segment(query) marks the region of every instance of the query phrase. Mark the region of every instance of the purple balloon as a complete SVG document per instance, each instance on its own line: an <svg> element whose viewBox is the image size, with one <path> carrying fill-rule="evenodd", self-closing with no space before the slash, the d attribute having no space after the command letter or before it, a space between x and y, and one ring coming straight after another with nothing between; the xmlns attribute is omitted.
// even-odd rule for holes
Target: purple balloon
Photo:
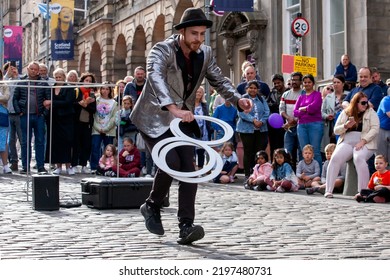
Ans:
<svg viewBox="0 0 390 280"><path fill-rule="evenodd" d="M282 127L284 123L283 118L280 114L276 113L274 113L269 116L268 121L269 123L272 127L277 129Z"/></svg>

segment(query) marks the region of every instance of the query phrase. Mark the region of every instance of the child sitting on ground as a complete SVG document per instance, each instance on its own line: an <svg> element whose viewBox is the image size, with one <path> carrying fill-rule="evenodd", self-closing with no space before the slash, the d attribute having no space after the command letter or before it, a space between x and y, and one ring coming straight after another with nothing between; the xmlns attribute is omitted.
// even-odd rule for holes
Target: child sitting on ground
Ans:
<svg viewBox="0 0 390 280"><path fill-rule="evenodd" d="M212 179L214 183L221 183L226 184L230 182L234 182L234 176L238 169L238 158L234 150L234 146L232 142L225 142L222 147L220 151L220 154L222 158L224 164L221 172L216 178Z"/></svg>
<svg viewBox="0 0 390 280"><path fill-rule="evenodd" d="M384 155L377 155L375 158L375 166L376 172L373 173L368 184L368 189L363 189L354 197L358 203L362 201L367 202L384 203L390 201L390 171L387 169L388 163Z"/></svg>
<svg viewBox="0 0 390 280"><path fill-rule="evenodd" d="M320 172L321 172L319 163L314 159L314 149L312 145L308 144L303 147L302 152L303 160L299 161L297 166L296 175L298 178L298 182L300 189L304 189L311 186L312 182L319 181L321 180L320 176Z"/></svg>
<svg viewBox="0 0 390 280"><path fill-rule="evenodd" d="M332 155L336 147L336 144L332 143L331 143L326 146L324 150L326 155L326 161L323 163L321 177L321 181L313 181L311 187L312 188L306 188L306 193L309 194L313 194L316 192L320 193L323 195L325 194L326 186L326 178L327 168ZM346 163L343 163L337 178L335 182L334 189L335 192L342 193L343 191L343 187L345 179L346 169Z"/></svg>
<svg viewBox="0 0 390 280"><path fill-rule="evenodd" d="M244 184L245 189L248 189L260 191L265 190L267 189L267 185L271 184L270 178L272 171L272 166L268 161L268 154L264 151L262 150L256 153L256 161L258 163L254 166L252 175L250 175L245 185Z"/></svg>
<svg viewBox="0 0 390 280"><path fill-rule="evenodd" d="M120 152L118 157L119 159L119 177L140 177L140 154L139 150L135 146L133 140L125 137L123 140L123 148ZM113 166L113 171L116 173L118 170L117 166Z"/></svg>
<svg viewBox="0 0 390 280"><path fill-rule="evenodd" d="M115 175L114 171L113 173L113 168L116 164L116 149L114 145L110 144L108 144L105 148L105 150L102 156L99 160L99 164L97 168L96 174L98 175L102 175L112 177L116 176Z"/></svg>
<svg viewBox="0 0 390 280"><path fill-rule="evenodd" d="M291 159L290 154L284 148L279 148L274 151L273 163L272 164L273 170L270 179L272 184L267 187L268 190L279 192L291 192L289 191L295 192L299 190L298 179L293 170L290 163Z"/></svg>

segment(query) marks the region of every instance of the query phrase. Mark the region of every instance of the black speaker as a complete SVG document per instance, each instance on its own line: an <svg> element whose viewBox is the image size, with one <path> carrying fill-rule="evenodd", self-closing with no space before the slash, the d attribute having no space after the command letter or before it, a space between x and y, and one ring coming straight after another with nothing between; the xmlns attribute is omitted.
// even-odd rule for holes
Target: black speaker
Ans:
<svg viewBox="0 0 390 280"><path fill-rule="evenodd" d="M59 176L55 175L32 175L32 205L34 210L44 210L48 211L59 210Z"/></svg>

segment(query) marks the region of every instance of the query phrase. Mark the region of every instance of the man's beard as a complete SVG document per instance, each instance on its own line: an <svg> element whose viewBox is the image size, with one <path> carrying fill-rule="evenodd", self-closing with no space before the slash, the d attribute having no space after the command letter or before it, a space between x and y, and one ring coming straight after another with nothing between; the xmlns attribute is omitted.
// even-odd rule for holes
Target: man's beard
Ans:
<svg viewBox="0 0 390 280"><path fill-rule="evenodd" d="M192 51L197 51L200 47L201 43L199 42L192 42L192 43L185 40L185 42L184 40L185 44L189 50L190 49Z"/></svg>

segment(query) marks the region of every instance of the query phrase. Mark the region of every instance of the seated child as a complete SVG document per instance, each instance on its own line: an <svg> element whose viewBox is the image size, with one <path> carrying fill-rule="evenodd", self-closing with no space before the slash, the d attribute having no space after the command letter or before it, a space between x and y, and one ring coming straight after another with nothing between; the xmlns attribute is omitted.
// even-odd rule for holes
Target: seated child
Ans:
<svg viewBox="0 0 390 280"><path fill-rule="evenodd" d="M216 177L213 180L214 183L221 183L226 184L230 182L234 182L234 176L238 169L238 158L234 150L234 146L232 142L225 142L222 147L220 151L220 154L222 158L224 164L221 173Z"/></svg>
<svg viewBox="0 0 390 280"><path fill-rule="evenodd" d="M100 159L99 160L99 164L97 168L96 175L101 175L113 177L116 175L114 171L113 173L113 168L116 164L116 149L114 145L110 144L108 144L105 149L104 153Z"/></svg>
<svg viewBox="0 0 390 280"><path fill-rule="evenodd" d="M388 163L384 155L377 155L375 158L375 166L376 172L373 173L368 184L368 189L363 189L354 197L358 203L362 201L367 202L384 203L390 201L390 171L387 169Z"/></svg>
<svg viewBox="0 0 390 280"><path fill-rule="evenodd" d="M313 193L318 192L323 195L325 194L326 186L326 178L327 168L332 155L336 147L336 144L332 143L330 143L325 147L326 161L323 163L321 177L321 181L313 181L311 185L311 188L306 188L306 193L309 194L315 194ZM337 178L335 182L334 189L335 192L342 193L343 191L343 187L345 179L346 169L346 163L343 163Z"/></svg>
<svg viewBox="0 0 390 280"><path fill-rule="evenodd" d="M311 186L312 182L321 180L320 176L320 172L321 172L319 163L314 159L314 149L312 145L308 144L303 147L302 152L303 160L299 161L296 171L296 175L298 178L298 182L300 189L304 189Z"/></svg>
<svg viewBox="0 0 390 280"><path fill-rule="evenodd" d="M299 190L298 179L293 170L290 164L291 159L290 158L290 154L284 148L279 148L274 151L274 154L272 166L273 170L270 178L271 184L266 188L269 190L279 192L287 192L291 191L295 192Z"/></svg>
<svg viewBox="0 0 390 280"><path fill-rule="evenodd" d="M123 97L122 104L122 109L118 112L119 116L119 129L118 146L118 150L121 151L123 147L122 148L123 139L126 137L130 138L134 141L135 141L135 137L138 131L135 125L131 122L130 117L131 112L133 107L133 103L131 98L130 95L127 95Z"/></svg>
<svg viewBox="0 0 390 280"><path fill-rule="evenodd" d="M244 184L245 189L257 190L260 191L265 190L267 189L267 185L271 184L270 178L272 171L272 166L268 161L268 154L264 151L262 150L256 153L256 160L257 164L253 167L253 172L249 177L245 185Z"/></svg>
<svg viewBox="0 0 390 280"><path fill-rule="evenodd" d="M120 152L118 157L119 161L119 176L122 177L139 177L140 175L140 154L139 150L135 147L133 140L130 138L124 138L123 141L123 148ZM117 166L113 166L113 170L116 174L117 170Z"/></svg>

